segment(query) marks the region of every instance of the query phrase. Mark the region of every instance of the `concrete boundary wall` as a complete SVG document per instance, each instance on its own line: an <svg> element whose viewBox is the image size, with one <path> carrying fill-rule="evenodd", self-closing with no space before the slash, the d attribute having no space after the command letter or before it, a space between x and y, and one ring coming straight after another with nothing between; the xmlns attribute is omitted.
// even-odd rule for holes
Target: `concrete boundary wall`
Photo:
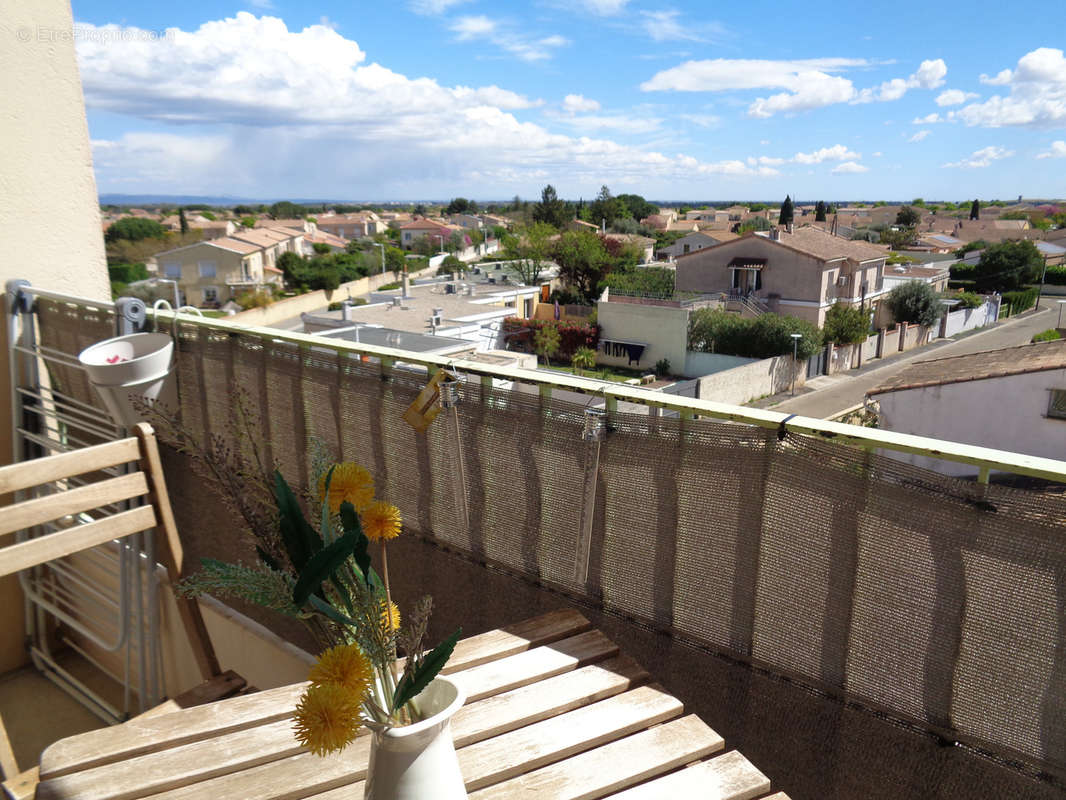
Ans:
<svg viewBox="0 0 1066 800"><path fill-rule="evenodd" d="M760 397L789 391L792 384L793 372L791 355L761 360L715 373L699 379L699 399L741 405ZM805 384L806 370L806 361L799 361L796 365L795 385L799 387Z"/></svg>
<svg viewBox="0 0 1066 800"><path fill-rule="evenodd" d="M700 352L696 351L687 351L683 373L686 377L699 378L748 364L755 363L758 359L730 355Z"/></svg>
<svg viewBox="0 0 1066 800"><path fill-rule="evenodd" d="M254 308L238 313L229 319L235 322L250 326L267 326L308 313L322 309L334 301L345 299L349 296L358 297L385 285L397 282L394 274L390 271L383 274L379 273L342 284L335 291L317 290L298 296L277 301L264 308ZM431 267L408 275L412 279L434 274L436 268Z"/></svg>
<svg viewBox="0 0 1066 800"><path fill-rule="evenodd" d="M999 304L998 299L986 301L983 305L972 309L960 309L947 314L941 336L949 337L965 331L987 326L995 322L998 318Z"/></svg>

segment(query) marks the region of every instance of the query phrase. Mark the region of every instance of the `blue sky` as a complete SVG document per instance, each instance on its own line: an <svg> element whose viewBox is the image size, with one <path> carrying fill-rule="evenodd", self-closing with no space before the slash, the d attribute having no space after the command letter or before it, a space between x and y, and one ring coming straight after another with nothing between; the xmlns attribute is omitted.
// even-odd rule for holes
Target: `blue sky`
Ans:
<svg viewBox="0 0 1066 800"><path fill-rule="evenodd" d="M822 11L796 3L652 3L639 0L546 0L523 4L461 0L405 0L391 3L262 1L143 4L73 0L76 36L100 192L388 200L533 197L549 182L566 198L593 197L601 185L658 199L780 199L786 192L804 199L981 199L1066 195L1066 68L1061 35L1003 2L972 2L948 9L915 7L902 18L897 3L860 13L835 4Z"/></svg>

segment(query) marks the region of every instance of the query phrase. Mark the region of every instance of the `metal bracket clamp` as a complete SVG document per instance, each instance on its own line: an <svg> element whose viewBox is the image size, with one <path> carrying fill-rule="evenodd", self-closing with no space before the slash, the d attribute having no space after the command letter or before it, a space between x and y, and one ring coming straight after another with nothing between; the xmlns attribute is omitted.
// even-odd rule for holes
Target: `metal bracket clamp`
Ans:
<svg viewBox="0 0 1066 800"><path fill-rule="evenodd" d="M144 331L147 320L147 309L145 303L138 298L130 297L120 297L115 302L116 335L123 336Z"/></svg>
<svg viewBox="0 0 1066 800"><path fill-rule="evenodd" d="M24 291L24 287L31 287L30 281L23 279L9 279L5 284L5 293L8 295L9 313L28 313L32 310L33 296L28 292Z"/></svg>

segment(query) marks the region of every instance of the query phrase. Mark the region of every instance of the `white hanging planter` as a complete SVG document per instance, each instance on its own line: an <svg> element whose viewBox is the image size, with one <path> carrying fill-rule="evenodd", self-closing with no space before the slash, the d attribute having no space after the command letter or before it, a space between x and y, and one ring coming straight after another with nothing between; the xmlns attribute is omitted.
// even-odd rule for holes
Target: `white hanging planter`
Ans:
<svg viewBox="0 0 1066 800"><path fill-rule="evenodd" d="M467 794L454 747L450 726L451 718L465 702L465 693L447 677L438 676L415 698L419 708L431 716L415 724L374 730L363 800L465 800Z"/></svg>
<svg viewBox="0 0 1066 800"><path fill-rule="evenodd" d="M118 425L129 428L144 418L134 407L131 398L136 397L142 398L149 403L162 402L172 408L176 408L177 395L176 384L171 375L173 342L170 336L162 333L140 333L109 339L95 344L82 351L78 358L111 415Z"/></svg>

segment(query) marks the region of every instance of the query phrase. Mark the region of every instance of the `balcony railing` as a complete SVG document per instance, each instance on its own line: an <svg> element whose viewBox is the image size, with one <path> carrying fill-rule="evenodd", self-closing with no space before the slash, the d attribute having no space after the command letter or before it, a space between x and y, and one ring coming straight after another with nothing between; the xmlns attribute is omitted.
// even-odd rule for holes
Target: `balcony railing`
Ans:
<svg viewBox="0 0 1066 800"><path fill-rule="evenodd" d="M622 615L659 634L790 679L829 696L847 699L941 735L1066 778L1065 630L1061 624L1066 568L1066 495L990 483L994 471L1066 484L1066 462L604 383L552 372L511 368L160 311L147 322L175 335L182 420L208 436L228 437L234 420L233 387L242 386L262 415L269 454L295 483L307 480L309 439L370 468L382 493L403 510L406 526L426 539L599 609ZM114 306L29 288L23 290L36 320L41 351L73 353L112 332ZM419 435L401 419L432 371L449 368L461 378L461 401ZM960 480L911 466L890 453L911 453L971 465L978 480ZM86 405L98 402L76 368L59 363L48 370L55 388ZM179 528L208 528L207 540L233 534L192 508L179 508ZM167 478L183 496L196 497L195 477L180 473ZM469 605L494 602L470 587Z"/></svg>

